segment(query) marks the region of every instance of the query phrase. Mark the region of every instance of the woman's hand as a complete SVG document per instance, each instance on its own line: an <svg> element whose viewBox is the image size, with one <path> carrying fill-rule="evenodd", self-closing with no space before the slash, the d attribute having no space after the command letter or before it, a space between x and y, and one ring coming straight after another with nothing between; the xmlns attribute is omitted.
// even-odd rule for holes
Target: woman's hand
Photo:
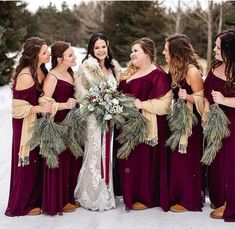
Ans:
<svg viewBox="0 0 235 229"><path fill-rule="evenodd" d="M211 95L212 93L213 101L218 104L223 104L225 99L225 98L221 92L212 90Z"/></svg>
<svg viewBox="0 0 235 229"><path fill-rule="evenodd" d="M185 100L186 100L187 96L187 93L185 89L180 88L178 94L179 98Z"/></svg>
<svg viewBox="0 0 235 229"><path fill-rule="evenodd" d="M52 103L46 103L42 105L42 111L40 112L45 113L52 113Z"/></svg>
<svg viewBox="0 0 235 229"><path fill-rule="evenodd" d="M77 102L76 99L72 98L69 98L66 103L66 105L67 109L71 109L75 107Z"/></svg>
<svg viewBox="0 0 235 229"><path fill-rule="evenodd" d="M137 109L142 109L142 104L140 100L139 99L135 99L134 102L135 105Z"/></svg>

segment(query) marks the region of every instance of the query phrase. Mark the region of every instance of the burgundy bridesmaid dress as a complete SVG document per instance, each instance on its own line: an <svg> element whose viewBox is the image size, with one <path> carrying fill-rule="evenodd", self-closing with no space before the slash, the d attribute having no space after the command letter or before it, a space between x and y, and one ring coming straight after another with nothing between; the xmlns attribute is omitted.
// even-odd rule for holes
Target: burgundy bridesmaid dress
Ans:
<svg viewBox="0 0 235 229"><path fill-rule="evenodd" d="M36 148L30 152L29 157L29 165L23 166L18 167L18 156L20 145L21 134L23 119L14 119L13 117L12 122L13 133L12 144L12 151L11 174L10 187L8 205L5 214L8 216L22 216L27 214L32 209L37 207L41 207L42 195L42 159L39 153L39 148ZM17 91L13 85L13 98L16 99L26 100L27 101L34 106L38 104L38 100L39 94L36 89L35 85L27 89Z"/></svg>
<svg viewBox="0 0 235 229"><path fill-rule="evenodd" d="M202 205L202 196L201 192L202 188L202 167L200 162L202 154L203 141L202 134L201 119L194 106L193 112L197 116L198 120L198 124L192 127L192 135L188 138L187 154L182 154L178 152L178 148L171 153L170 166L170 179L169 194L170 206L178 204L190 211L201 211ZM184 79L181 83L181 87L187 91L187 94L191 94L193 93L191 88ZM174 99L178 99L178 94L179 88L173 88L174 95Z"/></svg>
<svg viewBox="0 0 235 229"><path fill-rule="evenodd" d="M59 157L59 168L49 169L44 161L43 172L43 191L42 208L42 212L49 215L64 214L62 209L67 203L75 204L74 195L74 190L76 186L78 174L80 170L82 161L80 157L76 159L67 148L66 150L61 153ZM57 84L53 96L52 96L55 101L61 103L67 102L69 98L73 97L74 93L74 85L62 80L57 79ZM55 116L54 121L58 123L62 122L70 110L59 110Z"/></svg>
<svg viewBox="0 0 235 229"><path fill-rule="evenodd" d="M223 217L225 221L230 222L235 222L235 108L220 105L220 107L224 112L230 121L229 130L230 128L230 136L222 140L222 147L217 154L216 157L208 169L208 182L209 196L211 201L215 206L217 208L221 206L226 202L226 206ZM212 90L219 91L226 97L235 97L235 93L228 92L225 88L226 81L223 80L217 77L210 71L204 83L205 92L205 96L211 105L213 102L212 96L211 94Z"/></svg>
<svg viewBox="0 0 235 229"><path fill-rule="evenodd" d="M165 145L165 142L168 136L168 130L166 116L167 115L157 116L158 134L158 144L153 147L144 143L136 146L131 152L127 159L119 160L119 165L121 186L125 205L127 210L131 209L132 204L136 202L140 202L149 208L157 206L161 206L165 211L168 210L168 171L167 167L168 161L168 156ZM158 68L150 73L142 77L126 82L125 80L120 82L119 90L126 94L130 94L136 98L140 99L142 102L150 99L159 98L165 95L170 89L170 85L168 76L162 69Z"/></svg>

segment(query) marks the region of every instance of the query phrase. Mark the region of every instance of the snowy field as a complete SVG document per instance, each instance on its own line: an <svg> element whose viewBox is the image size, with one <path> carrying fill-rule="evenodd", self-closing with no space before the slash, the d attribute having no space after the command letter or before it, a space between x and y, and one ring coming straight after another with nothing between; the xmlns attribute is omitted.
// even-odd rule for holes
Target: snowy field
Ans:
<svg viewBox="0 0 235 229"><path fill-rule="evenodd" d="M190 212L180 213L164 212L159 208L154 208L142 211L132 211L126 212L122 201L117 199L117 208L106 212L93 212L80 208L71 213L66 213L62 216L52 216L41 215L37 216L7 217L4 215L7 203L8 197L10 174L11 152L11 137L12 133L11 124L11 92L9 86L0 87L0 147L1 145L0 153L0 211L0 229L212 229L235 229L235 223L226 223L222 220L215 220L208 217L211 211L208 201L205 205L202 212Z"/></svg>

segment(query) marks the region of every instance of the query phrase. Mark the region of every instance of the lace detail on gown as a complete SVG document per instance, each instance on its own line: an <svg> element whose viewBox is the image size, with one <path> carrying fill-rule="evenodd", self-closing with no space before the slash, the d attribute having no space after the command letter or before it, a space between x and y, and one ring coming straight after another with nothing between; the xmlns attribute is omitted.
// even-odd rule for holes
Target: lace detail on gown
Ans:
<svg viewBox="0 0 235 229"><path fill-rule="evenodd" d="M89 119L87 131L90 140L86 141L85 151L83 160L83 164L78 177L78 182L75 191L75 199L85 208L93 210L97 210L102 211L110 209L115 207L115 201L113 192L112 169L112 164L110 161L109 168L109 174L110 176L109 181L109 185L106 185L105 180L101 173L101 160L104 167L105 165L105 145L106 143L105 134L103 134L103 143L101 148L101 131L97 124L96 120L94 116L90 116ZM112 155L109 156L112 158Z"/></svg>
<svg viewBox="0 0 235 229"><path fill-rule="evenodd" d="M92 115L88 118L87 133L87 141L86 141L84 154L82 167L79 174L78 179L77 185L75 191L75 200L79 201L80 205L86 209L102 211L111 209L116 207L113 189L112 166L112 158L113 134L113 130L110 130L111 136L111 140L109 168L109 181L108 186L105 181L106 173L106 133L101 134L101 129L97 125L96 118Z"/></svg>

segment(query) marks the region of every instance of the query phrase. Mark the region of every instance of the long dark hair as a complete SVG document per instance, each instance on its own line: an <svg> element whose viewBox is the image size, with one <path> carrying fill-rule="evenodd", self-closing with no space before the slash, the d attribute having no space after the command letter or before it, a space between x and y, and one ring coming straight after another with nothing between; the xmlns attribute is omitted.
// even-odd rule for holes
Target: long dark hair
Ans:
<svg viewBox="0 0 235 229"><path fill-rule="evenodd" d="M220 38L221 42L221 54L223 61L218 60L214 60L211 65L211 68L214 69L218 67L223 63L225 64L226 87L226 89L231 90L229 91L235 92L235 31L234 29L230 29L222 32L217 35L215 39Z"/></svg>
<svg viewBox="0 0 235 229"><path fill-rule="evenodd" d="M66 50L70 47L70 44L63 41L57 41L53 43L51 47L51 63L52 67L51 69L55 68L57 66L58 62L57 58L63 58L63 55ZM74 74L74 73L71 67L69 67L67 71L68 71L68 72L73 78Z"/></svg>
<svg viewBox="0 0 235 229"><path fill-rule="evenodd" d="M88 44L87 53L85 57L82 62L87 59L88 59L88 56L91 55L99 61L95 56L94 53L94 47L97 40L104 40L107 46L108 50L108 54L106 58L105 57L105 62L104 64L107 69L111 68L112 72L114 67L111 62L113 58L111 47L110 47L108 39L105 35L101 33L96 33L98 34L93 34L90 39Z"/></svg>
<svg viewBox="0 0 235 229"><path fill-rule="evenodd" d="M39 82L37 73L38 59L39 54L42 46L47 44L46 43L43 39L42 39L38 37L31 37L26 40L23 46L23 48L22 53L15 71L15 73L13 77L13 81L15 82L17 78L17 77L22 70L23 68L28 67L32 76L34 83L35 81L36 88L40 93L41 95L42 91L43 93L42 86ZM44 74L47 75L48 71L46 68L44 63L40 65L40 67Z"/></svg>

